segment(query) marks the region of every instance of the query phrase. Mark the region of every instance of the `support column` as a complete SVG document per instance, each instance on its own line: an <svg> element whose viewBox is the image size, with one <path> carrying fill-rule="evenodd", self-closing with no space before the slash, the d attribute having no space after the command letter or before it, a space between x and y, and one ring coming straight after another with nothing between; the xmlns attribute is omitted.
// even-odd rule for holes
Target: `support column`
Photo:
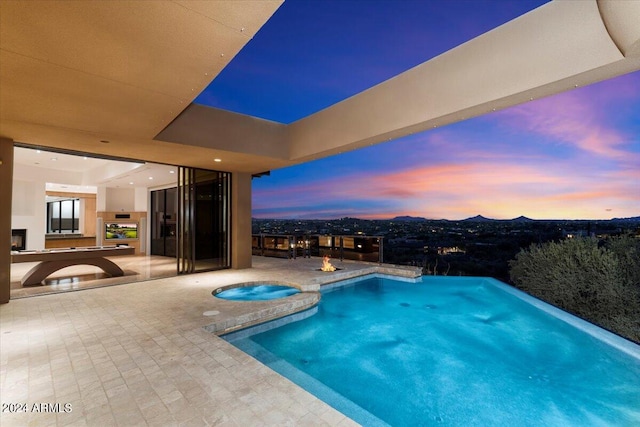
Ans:
<svg viewBox="0 0 640 427"><path fill-rule="evenodd" d="M246 173L232 173L231 221L231 265L233 269L239 269L250 268L252 265L252 225L251 174Z"/></svg>
<svg viewBox="0 0 640 427"><path fill-rule="evenodd" d="M0 138L0 183L2 183L2 195L3 203L0 203L0 303L8 303L10 298L11 241L12 213L13 162L14 150L13 141L5 138Z"/></svg>

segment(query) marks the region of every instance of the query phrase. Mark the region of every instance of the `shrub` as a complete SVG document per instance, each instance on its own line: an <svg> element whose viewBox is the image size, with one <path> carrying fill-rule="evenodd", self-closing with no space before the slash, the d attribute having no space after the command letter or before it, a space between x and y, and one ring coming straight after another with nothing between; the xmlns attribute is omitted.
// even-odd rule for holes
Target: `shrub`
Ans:
<svg viewBox="0 0 640 427"><path fill-rule="evenodd" d="M511 281L522 290L574 314L637 342L640 342L640 252L640 241L629 236L609 239L602 246L595 238L577 238L531 246L527 249L521 250L509 264Z"/></svg>
<svg viewBox="0 0 640 427"><path fill-rule="evenodd" d="M609 238L605 242L605 246L611 250L615 254L619 261L622 274L625 282L636 289L640 294L640 239L627 235Z"/></svg>

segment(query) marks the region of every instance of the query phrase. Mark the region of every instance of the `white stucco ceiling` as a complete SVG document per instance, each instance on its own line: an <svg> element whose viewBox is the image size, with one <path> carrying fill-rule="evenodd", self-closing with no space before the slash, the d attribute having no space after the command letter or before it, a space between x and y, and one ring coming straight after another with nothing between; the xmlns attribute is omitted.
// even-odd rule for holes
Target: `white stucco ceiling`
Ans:
<svg viewBox="0 0 640 427"><path fill-rule="evenodd" d="M78 156L48 151L16 147L14 151L14 177L19 180L31 180L35 177L48 183L46 190L70 192L96 192L96 187L123 188L132 188L136 187L151 188L175 184L177 180L177 167L151 163L129 162L83 156Z"/></svg>

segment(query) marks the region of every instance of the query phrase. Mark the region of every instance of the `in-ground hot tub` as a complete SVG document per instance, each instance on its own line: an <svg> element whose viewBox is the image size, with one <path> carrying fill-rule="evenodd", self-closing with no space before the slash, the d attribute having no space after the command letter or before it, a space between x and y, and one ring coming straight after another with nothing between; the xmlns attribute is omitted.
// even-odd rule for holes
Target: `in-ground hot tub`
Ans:
<svg viewBox="0 0 640 427"><path fill-rule="evenodd" d="M299 293L301 291L294 287L284 285L266 284L261 284L241 285L243 284L230 287L223 287L213 291L213 295L222 299L237 301L262 301L283 298Z"/></svg>

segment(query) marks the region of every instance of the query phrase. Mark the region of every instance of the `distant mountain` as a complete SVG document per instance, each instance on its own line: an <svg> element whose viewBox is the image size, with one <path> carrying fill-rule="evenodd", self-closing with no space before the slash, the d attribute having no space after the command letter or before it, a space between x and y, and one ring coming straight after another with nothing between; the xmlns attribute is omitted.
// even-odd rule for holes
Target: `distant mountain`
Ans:
<svg viewBox="0 0 640 427"><path fill-rule="evenodd" d="M519 216L519 217L512 219L509 221L516 222L531 222L536 221L532 219L524 216Z"/></svg>
<svg viewBox="0 0 640 427"><path fill-rule="evenodd" d="M637 217L621 218L614 218L610 221L625 222L640 222L640 216L635 216Z"/></svg>
<svg viewBox="0 0 640 427"><path fill-rule="evenodd" d="M524 216L520 216L516 218L504 220L494 219L485 217L481 215L476 216L472 217L462 220L468 222L520 222L518 223L527 222L535 222L535 220Z"/></svg>
<svg viewBox="0 0 640 427"><path fill-rule="evenodd" d="M471 217L463 220L461 221L468 222L491 222L496 221L496 220L484 217L485 216L479 215L475 215L477 216Z"/></svg>
<svg viewBox="0 0 640 427"><path fill-rule="evenodd" d="M393 221L407 221L407 222L411 221L415 222L420 221L427 221L426 218L421 217L405 216L397 216L390 220Z"/></svg>

